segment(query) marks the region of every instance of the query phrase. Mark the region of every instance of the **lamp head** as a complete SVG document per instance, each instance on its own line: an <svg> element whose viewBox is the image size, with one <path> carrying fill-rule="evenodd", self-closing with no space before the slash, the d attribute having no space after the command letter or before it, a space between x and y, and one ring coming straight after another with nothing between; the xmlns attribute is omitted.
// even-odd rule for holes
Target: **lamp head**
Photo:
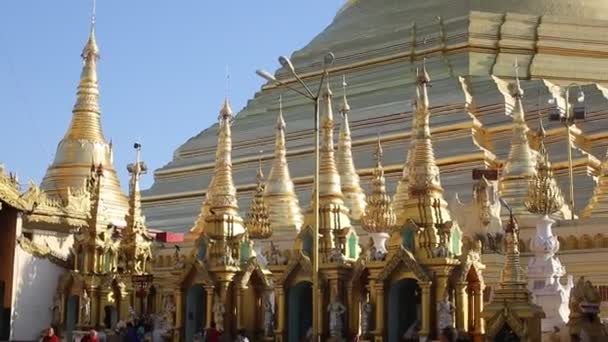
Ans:
<svg viewBox="0 0 608 342"><path fill-rule="evenodd" d="M280 56L278 59L278 60L282 67L287 68L292 74L295 73L295 69L291 61L288 57L284 56Z"/></svg>
<svg viewBox="0 0 608 342"><path fill-rule="evenodd" d="M585 100L585 96L583 91L581 89L578 94L577 100L579 103L583 103Z"/></svg>
<svg viewBox="0 0 608 342"><path fill-rule="evenodd" d="M256 70L256 74L262 78L263 78L269 82L273 83L277 82L276 78L271 74L268 72L264 70Z"/></svg>
<svg viewBox="0 0 608 342"><path fill-rule="evenodd" d="M329 52L324 57L323 64L325 68L332 66L335 60L335 56L333 53Z"/></svg>

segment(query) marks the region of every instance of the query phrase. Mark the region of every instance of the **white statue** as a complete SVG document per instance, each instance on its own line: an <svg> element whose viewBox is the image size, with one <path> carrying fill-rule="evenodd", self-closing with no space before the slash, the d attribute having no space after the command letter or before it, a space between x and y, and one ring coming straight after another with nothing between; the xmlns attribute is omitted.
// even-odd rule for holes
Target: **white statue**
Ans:
<svg viewBox="0 0 608 342"><path fill-rule="evenodd" d="M82 323L85 324L90 324L91 320L91 301L86 290L84 290L81 298L82 304L81 303Z"/></svg>
<svg viewBox="0 0 608 342"><path fill-rule="evenodd" d="M361 327L362 335L364 336L368 335L371 331L372 327L371 328L372 322L373 306L370 302L368 297L365 303L364 303L362 307L361 322Z"/></svg>
<svg viewBox="0 0 608 342"><path fill-rule="evenodd" d="M447 295L445 295L443 300L437 303L437 327L439 332L446 327L454 327L454 313L455 307L453 303L449 299Z"/></svg>
<svg viewBox="0 0 608 342"><path fill-rule="evenodd" d="M135 321L137 317L135 310L133 307L134 306L129 305L128 309L129 315L131 321Z"/></svg>
<svg viewBox="0 0 608 342"><path fill-rule="evenodd" d="M214 320L219 331L223 331L224 327L223 322L224 324L225 305L221 302L219 296L216 295L214 298L213 311Z"/></svg>
<svg viewBox="0 0 608 342"><path fill-rule="evenodd" d="M173 315L176 310L172 295L168 295L164 297L164 301L163 308L165 321L166 321L168 325L173 325Z"/></svg>
<svg viewBox="0 0 608 342"><path fill-rule="evenodd" d="M332 337L342 337L343 324L342 320L342 316L346 311L346 307L341 303L337 300L335 300L329 304L327 310L329 313L329 327L330 333Z"/></svg>
<svg viewBox="0 0 608 342"><path fill-rule="evenodd" d="M269 337L273 336L274 328L274 311L273 304L272 304L270 296L268 295L265 300L264 307L265 311L264 322L264 336Z"/></svg>
<svg viewBox="0 0 608 342"><path fill-rule="evenodd" d="M469 203L463 204L460 200L458 194L455 194L448 204L454 220L457 221L465 236L472 238L478 235L488 236L488 234L493 235L502 232L502 224L500 215L501 211L501 205L498 199L498 193L495 181L489 181L483 176L473 187L473 200Z"/></svg>

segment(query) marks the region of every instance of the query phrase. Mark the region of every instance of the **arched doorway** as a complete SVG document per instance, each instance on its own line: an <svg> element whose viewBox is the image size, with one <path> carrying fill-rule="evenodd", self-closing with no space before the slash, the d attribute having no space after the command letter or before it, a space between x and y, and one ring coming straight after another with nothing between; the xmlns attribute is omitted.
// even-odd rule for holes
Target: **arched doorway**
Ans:
<svg viewBox="0 0 608 342"><path fill-rule="evenodd" d="M397 281L391 284L388 297L386 297L388 313L387 318L387 328L388 342L398 342L403 341L404 336L408 330L414 329L415 325L419 323L421 298L421 291L415 279L406 278Z"/></svg>
<svg viewBox="0 0 608 342"><path fill-rule="evenodd" d="M194 340L194 336L199 333L204 329L205 320L206 300L205 291L202 285L194 285L188 289L186 297L185 314L185 341L189 342Z"/></svg>
<svg viewBox="0 0 608 342"><path fill-rule="evenodd" d="M303 281L288 289L288 303L287 307L288 313L288 323L287 327L288 333L288 342L300 342L305 337L307 332L312 326L312 284L307 281Z"/></svg>
<svg viewBox="0 0 608 342"><path fill-rule="evenodd" d="M79 297L75 295L70 295L67 300L65 323L65 327L66 329L65 334L67 338L67 341L72 341L72 333L76 328L78 317Z"/></svg>

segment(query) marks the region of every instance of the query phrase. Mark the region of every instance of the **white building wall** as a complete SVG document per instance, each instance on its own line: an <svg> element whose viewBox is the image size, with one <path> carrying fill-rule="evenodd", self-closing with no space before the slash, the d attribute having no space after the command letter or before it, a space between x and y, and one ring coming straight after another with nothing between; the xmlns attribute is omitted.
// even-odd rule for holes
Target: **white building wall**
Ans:
<svg viewBox="0 0 608 342"><path fill-rule="evenodd" d="M17 244L15 254L15 272L13 288L13 298L11 318L11 331L10 340L15 341L38 341L41 331L51 323L52 315L51 310L53 298L60 276L66 271L46 259L33 256L23 250Z"/></svg>

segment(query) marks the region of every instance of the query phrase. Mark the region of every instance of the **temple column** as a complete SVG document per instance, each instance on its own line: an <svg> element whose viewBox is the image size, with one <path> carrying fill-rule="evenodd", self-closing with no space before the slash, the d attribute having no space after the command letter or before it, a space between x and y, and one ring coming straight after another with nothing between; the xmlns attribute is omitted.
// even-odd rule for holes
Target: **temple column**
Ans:
<svg viewBox="0 0 608 342"><path fill-rule="evenodd" d="M183 306L182 289L178 288L174 290L175 306L175 320L173 336L173 341L180 341L181 333L181 329L183 325L183 319L182 315L184 310L183 311Z"/></svg>
<svg viewBox="0 0 608 342"><path fill-rule="evenodd" d="M353 287L349 286L346 291L347 293L347 318L349 330L347 336L351 335L353 336L357 335L359 326L358 321L360 310L359 311L360 304L360 300L361 296L359 295L356 302L353 297Z"/></svg>
<svg viewBox="0 0 608 342"><path fill-rule="evenodd" d="M205 286L206 298L206 303L205 324L207 328L211 328L211 323L213 320L213 315L212 308L213 310L214 291L214 287L212 286Z"/></svg>
<svg viewBox="0 0 608 342"><path fill-rule="evenodd" d="M422 337L428 337L431 331L430 327L431 321L431 288L432 282L422 282L419 283L421 290L422 314L421 312L422 318L422 323L421 328L419 334Z"/></svg>
<svg viewBox="0 0 608 342"><path fill-rule="evenodd" d="M285 328L285 319L286 321L285 308L286 305L285 300L285 291L283 287L276 287L277 303L276 329L275 335L282 339L284 334Z"/></svg>
<svg viewBox="0 0 608 342"><path fill-rule="evenodd" d="M318 303L320 304L318 308L317 307L318 312L317 313L313 313L313 319L316 318L318 323L317 325L319 329L318 333L322 338L324 335L324 329L325 325L324 324L326 315L324 315L327 309L327 304L324 300L324 292L320 285L317 289Z"/></svg>
<svg viewBox="0 0 608 342"><path fill-rule="evenodd" d="M384 322L385 322L384 314L385 310L384 307L384 283L376 283L376 302L375 311L376 309L375 316L376 318L374 334L377 337L383 337L384 335L385 326Z"/></svg>
<svg viewBox="0 0 608 342"><path fill-rule="evenodd" d="M459 282L456 286L455 304L456 310L456 329L460 331L467 331L468 302L468 298L466 290L467 282Z"/></svg>
<svg viewBox="0 0 608 342"><path fill-rule="evenodd" d="M121 298L120 299L120 307L118 308L119 314L119 319L125 321L129 319L130 294L131 295L129 291L121 291L120 294Z"/></svg>
<svg viewBox="0 0 608 342"><path fill-rule="evenodd" d="M369 293L369 299L373 309L371 320L372 321L372 325L370 328L370 333L374 334L375 336L376 332L376 326L377 328L378 324L376 321L376 316L377 306L376 304L377 300L375 284L375 280L371 279L369 279L367 289L368 287Z"/></svg>
<svg viewBox="0 0 608 342"><path fill-rule="evenodd" d="M474 311L475 316L474 321L475 326L474 333L477 336L482 336L484 333L483 321L481 318L481 313L483 310L483 289L478 282L475 287L474 302L475 300Z"/></svg>
<svg viewBox="0 0 608 342"><path fill-rule="evenodd" d="M98 315L99 319L98 320L99 324L102 328L106 328L105 321L105 307L108 303L107 304L107 299L109 292L103 290L99 292L99 306ZM111 328L112 327L107 327L107 328Z"/></svg>
<svg viewBox="0 0 608 342"><path fill-rule="evenodd" d="M474 291L472 288L468 287L467 290L467 298L468 314L467 331L471 332L472 333L475 329L475 318L477 314L474 309L475 303L474 305L475 300Z"/></svg>
<svg viewBox="0 0 608 342"><path fill-rule="evenodd" d="M244 319L243 314L243 304L244 306L243 300L244 292L246 288L238 288L236 292L237 299L236 308L236 321L237 329L240 329L244 327L243 320Z"/></svg>

